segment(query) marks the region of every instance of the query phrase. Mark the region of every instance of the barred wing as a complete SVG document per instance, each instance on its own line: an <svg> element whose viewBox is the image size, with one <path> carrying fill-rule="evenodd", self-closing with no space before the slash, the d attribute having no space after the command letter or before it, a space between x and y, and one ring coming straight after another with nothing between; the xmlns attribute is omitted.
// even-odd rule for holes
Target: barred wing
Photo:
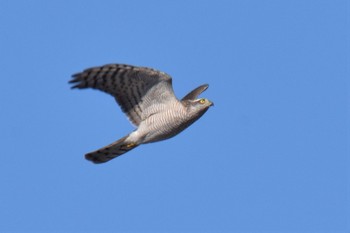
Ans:
<svg viewBox="0 0 350 233"><path fill-rule="evenodd" d="M129 119L134 125L138 126L142 120L159 109L153 105L176 100L172 86L172 80L170 76L163 72L155 70L150 68L119 64L109 64L104 66L89 68L80 73L74 74L70 83L76 84L71 88L78 88L80 89L91 88L100 90L114 96L121 108L127 115Z"/></svg>

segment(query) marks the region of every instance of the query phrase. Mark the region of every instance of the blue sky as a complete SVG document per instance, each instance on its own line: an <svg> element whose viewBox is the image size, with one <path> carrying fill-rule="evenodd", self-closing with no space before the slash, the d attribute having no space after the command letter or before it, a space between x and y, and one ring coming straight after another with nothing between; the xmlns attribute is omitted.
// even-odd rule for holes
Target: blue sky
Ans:
<svg viewBox="0 0 350 233"><path fill-rule="evenodd" d="M0 169L0 232L283 232L350 232L349 195L349 103L348 62L349 50L347 46L349 5L346 1L282 1L276 0L222 1L0 1L0 56L2 69L0 91L0 131L2 147ZM123 63L157 68L172 75L175 93L180 98L193 88L208 82L211 87L201 95L216 103L201 119L178 136L167 141L142 146L106 164L95 165L83 159L83 154L108 144L132 131L133 127L110 96L94 90L71 90L68 84L71 74L92 66L109 63Z"/></svg>

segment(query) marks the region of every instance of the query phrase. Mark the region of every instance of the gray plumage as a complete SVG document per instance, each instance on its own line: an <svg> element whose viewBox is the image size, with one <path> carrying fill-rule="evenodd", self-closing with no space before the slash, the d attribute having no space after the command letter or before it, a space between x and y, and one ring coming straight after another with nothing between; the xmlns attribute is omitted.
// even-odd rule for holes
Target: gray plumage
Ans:
<svg viewBox="0 0 350 233"><path fill-rule="evenodd" d="M196 99L200 94L208 88L207 83L198 87L185 96L181 101L175 97L172 86L172 78L166 73L149 68L118 64L112 64L103 66L91 68L87 69L80 73L74 74L73 79L69 82L74 84L73 88L80 88L78 89L90 88L97 89L112 95L133 124L138 128L133 132L113 143L98 150L85 154L85 158L95 163L101 163L106 162L133 149L141 144L156 142L170 138L178 134L189 126L203 115L213 103L206 99Z"/></svg>

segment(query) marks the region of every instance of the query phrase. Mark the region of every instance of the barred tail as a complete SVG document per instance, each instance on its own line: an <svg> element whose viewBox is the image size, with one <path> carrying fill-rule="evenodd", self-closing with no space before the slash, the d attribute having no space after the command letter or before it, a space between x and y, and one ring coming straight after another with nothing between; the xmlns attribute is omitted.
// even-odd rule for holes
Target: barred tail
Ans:
<svg viewBox="0 0 350 233"><path fill-rule="evenodd" d="M85 155L85 158L90 161L91 161L96 164L108 162L108 161L125 153L133 149L138 146L139 145L137 145L133 143L126 143L125 141L128 136L126 136L111 144L97 150L89 153Z"/></svg>

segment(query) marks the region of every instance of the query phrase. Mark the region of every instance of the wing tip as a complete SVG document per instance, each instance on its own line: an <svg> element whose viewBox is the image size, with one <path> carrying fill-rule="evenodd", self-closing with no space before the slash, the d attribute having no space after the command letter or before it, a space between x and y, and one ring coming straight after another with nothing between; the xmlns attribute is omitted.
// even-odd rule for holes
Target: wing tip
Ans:
<svg viewBox="0 0 350 233"><path fill-rule="evenodd" d="M72 80L71 80L67 83L72 84L73 84L70 88L72 89L81 88L81 84L78 80L74 79Z"/></svg>
<svg viewBox="0 0 350 233"><path fill-rule="evenodd" d="M203 91L205 91L207 88L208 90L209 84L205 83L206 84L200 85L203 87Z"/></svg>
<svg viewBox="0 0 350 233"><path fill-rule="evenodd" d="M82 76L83 73L76 73L72 75L72 79L68 81L69 84L73 84L73 86L71 86L71 90L72 89L78 88L81 89L85 87L83 84L84 82L83 83L84 79L83 81Z"/></svg>
<svg viewBox="0 0 350 233"><path fill-rule="evenodd" d="M183 96L182 100L194 100L196 98L207 89L208 89L209 85L210 84L203 84L199 86L193 90L184 97Z"/></svg>

